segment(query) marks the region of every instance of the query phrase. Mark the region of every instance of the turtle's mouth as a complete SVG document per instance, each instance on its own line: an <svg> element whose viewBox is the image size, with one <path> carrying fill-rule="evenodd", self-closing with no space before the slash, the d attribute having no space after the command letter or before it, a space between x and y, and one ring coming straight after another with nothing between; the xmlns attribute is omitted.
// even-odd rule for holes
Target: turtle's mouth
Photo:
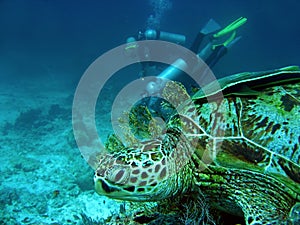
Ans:
<svg viewBox="0 0 300 225"><path fill-rule="evenodd" d="M101 195L110 195L115 192L119 192L123 189L121 189L115 186L110 184L106 181L100 178L99 180L99 178L95 180L95 188L97 193Z"/></svg>
<svg viewBox="0 0 300 225"><path fill-rule="evenodd" d="M108 194L113 192L118 191L118 189L109 185L103 180L101 180L103 179L99 180L101 184L102 189L107 193L108 193Z"/></svg>
<svg viewBox="0 0 300 225"><path fill-rule="evenodd" d="M119 187L113 184L111 184L107 181L103 179L99 178L95 180L95 188L96 192L100 195L104 195L109 197L122 200L141 201L142 201L149 198L146 194L136 192L136 188L133 186L123 187Z"/></svg>

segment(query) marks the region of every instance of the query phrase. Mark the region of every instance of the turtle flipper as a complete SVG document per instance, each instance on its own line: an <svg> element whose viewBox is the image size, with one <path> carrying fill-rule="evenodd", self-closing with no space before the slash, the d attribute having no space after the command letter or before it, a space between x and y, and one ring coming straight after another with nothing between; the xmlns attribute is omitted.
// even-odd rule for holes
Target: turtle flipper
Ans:
<svg viewBox="0 0 300 225"><path fill-rule="evenodd" d="M273 225L279 225L288 224L283 219L278 217L279 216L275 214L263 215L256 213L257 214L249 215L245 216L245 219L246 225L266 225L264 224ZM263 211L262 213L264 213Z"/></svg>
<svg viewBox="0 0 300 225"><path fill-rule="evenodd" d="M269 202L268 199L258 197L253 200L253 203L248 203L242 207L243 213L244 211L244 216L246 225L262 225L267 224L269 225L298 224L300 223L294 223L299 215L296 214L299 213L299 205L298 207L292 215L287 215L289 214L288 209L290 208L286 202L285 203L281 202L282 205L279 207L276 202ZM286 208L282 208L284 204ZM290 217L292 216L293 218Z"/></svg>

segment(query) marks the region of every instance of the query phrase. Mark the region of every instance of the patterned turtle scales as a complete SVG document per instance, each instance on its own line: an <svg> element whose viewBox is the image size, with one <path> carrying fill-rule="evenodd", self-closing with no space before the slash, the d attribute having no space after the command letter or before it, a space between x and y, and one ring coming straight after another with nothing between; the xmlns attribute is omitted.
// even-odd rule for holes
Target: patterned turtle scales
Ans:
<svg viewBox="0 0 300 225"><path fill-rule="evenodd" d="M167 122L165 131L159 136L151 140L145 140L139 143L130 145L115 144L117 150L103 155L99 154L98 163L95 175L95 185L97 193L113 198L134 201L156 201L185 193L192 188L199 188L211 206L231 214L243 216L247 225L260 224L296 224L300 216L300 93L300 71L298 67L293 66L280 69L263 72L237 74L218 80L221 89L213 91L214 82L200 90L188 102L186 92L182 89L181 99L186 100L175 106L177 110ZM164 97L174 103L174 94L168 95L164 90ZM167 86L173 88L179 88L175 82L170 82Z"/></svg>

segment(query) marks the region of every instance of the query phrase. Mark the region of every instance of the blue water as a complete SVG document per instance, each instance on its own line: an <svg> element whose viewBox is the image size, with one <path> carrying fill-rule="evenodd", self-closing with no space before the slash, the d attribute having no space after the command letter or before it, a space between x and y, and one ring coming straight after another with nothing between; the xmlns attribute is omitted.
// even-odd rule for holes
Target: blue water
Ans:
<svg viewBox="0 0 300 225"><path fill-rule="evenodd" d="M4 0L0 1L1 51L1 75L10 74L14 76L29 77L41 76L45 66L65 72L69 79L77 80L92 61L104 52L125 42L127 37L135 34L146 26L146 20L153 11L151 5L147 2L133 0L127 3L123 1L75 1L71 3L67 1L41 1ZM239 34L243 36L242 40L234 46L231 52L220 63L217 71L221 74L227 74L247 70L257 70L299 63L299 47L298 37L300 33L298 10L300 4L295 0L288 0L283 2L270 0L262 1L257 0L251 1L195 1L189 0L184 2L180 1L172 1L172 9L166 11L161 20L161 30L185 34L189 45L200 28L206 23L208 19L213 18L223 26L241 16L248 17L248 22L240 29Z"/></svg>
<svg viewBox="0 0 300 225"><path fill-rule="evenodd" d="M0 167L2 171L0 205L2 222L9 224L35 224L39 222L65 224L75 224L81 218L80 213L84 212L89 216L95 213L87 202L97 203L98 196L93 191L93 171L81 157L72 138L71 111L73 95L79 80L90 64L102 54L124 43L128 37L136 34L150 25L159 27L162 31L184 34L188 38L184 47L189 47L197 33L211 17L223 27L242 16L249 20L237 32L243 38L234 45L213 69L216 76L220 77L245 71L259 71L300 64L300 30L299 1L295 0L278 1L270 0L254 0L250 1L230 0L207 1L189 0L170 0L171 5L167 5L166 1L133 0L129 1L87 0L68 1L64 0L0 0L0 45L1 125L2 134L0 146L2 160ZM130 70L116 76L104 91L105 99L100 105L105 121L100 129L106 136L110 117L108 108L117 92L129 81L139 78L139 67L135 67ZM154 15L155 24L149 22L150 15ZM109 207L103 203L97 207ZM93 218L101 217L101 213ZM73 212L72 216L67 209Z"/></svg>

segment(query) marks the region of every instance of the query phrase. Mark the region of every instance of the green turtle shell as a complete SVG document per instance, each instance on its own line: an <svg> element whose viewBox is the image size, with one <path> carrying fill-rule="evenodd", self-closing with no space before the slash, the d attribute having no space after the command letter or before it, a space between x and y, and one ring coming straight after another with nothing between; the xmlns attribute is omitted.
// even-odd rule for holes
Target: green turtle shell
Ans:
<svg viewBox="0 0 300 225"><path fill-rule="evenodd" d="M206 98L210 96L216 95L221 92L224 96L233 95L241 96L242 95L256 95L260 91L267 87L288 83L299 82L300 78L299 73L299 66L289 66L279 69L260 72L245 72L232 75L216 80L207 85L200 89L197 93L192 96L193 99L202 99Z"/></svg>
<svg viewBox="0 0 300 225"><path fill-rule="evenodd" d="M269 176L288 187L288 192L292 193L293 197L300 199L300 100L300 70L296 65L266 72L242 73L223 78L208 85L198 92L192 97L199 106L198 119L200 127L204 128L205 132L213 136L215 141L219 146L213 166L217 166L232 169L252 172ZM219 106L213 112L223 118L218 122L222 125L214 127L225 127L223 132L218 138L218 133L213 126L213 120L208 112L208 106L213 103L202 103L214 96L224 97ZM215 86L217 81L220 89L216 90ZM219 94L223 92L223 96Z"/></svg>

